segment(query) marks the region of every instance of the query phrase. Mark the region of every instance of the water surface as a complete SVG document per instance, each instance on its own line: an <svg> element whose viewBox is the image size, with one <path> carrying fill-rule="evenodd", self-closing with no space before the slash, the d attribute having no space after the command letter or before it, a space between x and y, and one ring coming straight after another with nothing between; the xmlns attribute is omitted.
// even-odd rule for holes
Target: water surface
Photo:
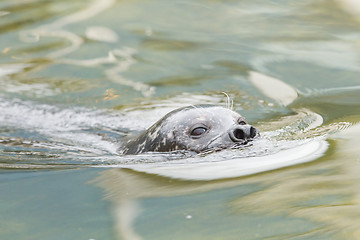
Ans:
<svg viewBox="0 0 360 240"><path fill-rule="evenodd" d="M360 24L358 6L352 0L322 1L151 1L117 1L113 0L65 1L18 0L0 2L0 192L0 239L356 239L360 232L359 151L357 147L360 130L359 32ZM234 108L262 131L263 139L240 151L230 151L191 158L173 159L161 156L122 157L115 153L123 137L145 129L169 111L178 107L196 104L213 104L226 106L227 99L222 92L226 92L234 102ZM290 155L279 158L283 150L297 150L300 161L277 165L273 161L286 162ZM306 147L309 142L321 143L323 147L313 151ZM264 84L270 82L283 86L270 91ZM176 163L186 168L179 172ZM258 168L270 163L270 168Z"/></svg>

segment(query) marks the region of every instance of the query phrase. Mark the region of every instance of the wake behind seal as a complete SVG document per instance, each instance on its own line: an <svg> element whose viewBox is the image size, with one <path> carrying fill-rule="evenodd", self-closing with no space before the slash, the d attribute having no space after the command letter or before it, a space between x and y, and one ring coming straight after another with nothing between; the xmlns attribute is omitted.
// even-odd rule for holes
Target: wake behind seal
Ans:
<svg viewBox="0 0 360 240"><path fill-rule="evenodd" d="M157 122L146 130L138 135L125 141L119 149L119 154L138 154L148 152L167 152L183 150L199 153L207 151L215 151L230 148L234 148L247 143L259 135L258 130L254 127L248 124L245 119L239 114L229 109L223 107L212 105L195 105L177 109L167 114Z"/></svg>

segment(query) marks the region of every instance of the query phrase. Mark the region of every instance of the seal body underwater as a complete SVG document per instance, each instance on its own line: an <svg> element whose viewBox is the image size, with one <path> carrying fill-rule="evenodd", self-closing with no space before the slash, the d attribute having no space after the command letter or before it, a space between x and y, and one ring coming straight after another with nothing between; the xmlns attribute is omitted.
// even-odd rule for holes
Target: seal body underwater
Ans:
<svg viewBox="0 0 360 240"><path fill-rule="evenodd" d="M192 151L198 153L206 151L215 151L228 148L234 148L240 145L243 145L255 138L259 135L258 130L247 123L244 117L237 113L229 109L223 107L212 105L196 105L177 109L169 113L162 118L148 129L136 136L125 141L119 149L119 154L136 154L148 152L168 152L180 150Z"/></svg>

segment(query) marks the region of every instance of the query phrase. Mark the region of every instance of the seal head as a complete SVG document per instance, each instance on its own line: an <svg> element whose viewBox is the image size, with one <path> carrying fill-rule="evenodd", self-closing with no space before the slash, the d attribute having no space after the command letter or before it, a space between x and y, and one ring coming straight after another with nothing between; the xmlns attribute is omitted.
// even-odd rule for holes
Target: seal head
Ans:
<svg viewBox="0 0 360 240"><path fill-rule="evenodd" d="M197 105L181 108L170 112L148 129L137 136L128 140L120 147L119 152L122 154L137 154L147 152L167 152L179 150L183 150L192 151L198 153L211 150L219 150L229 148L233 148L237 146L245 144L260 135L256 128L248 124L242 116L235 112L229 109L212 105Z"/></svg>

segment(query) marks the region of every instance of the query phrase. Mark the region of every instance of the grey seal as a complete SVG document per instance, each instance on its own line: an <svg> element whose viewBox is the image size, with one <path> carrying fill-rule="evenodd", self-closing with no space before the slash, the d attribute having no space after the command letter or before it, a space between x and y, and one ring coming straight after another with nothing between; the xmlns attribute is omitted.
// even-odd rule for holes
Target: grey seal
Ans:
<svg viewBox="0 0 360 240"><path fill-rule="evenodd" d="M125 141L119 149L119 154L136 154L148 152L168 152L180 150L184 150L199 153L207 151L216 151L228 148L234 148L247 143L259 135L258 130L247 123L244 117L237 113L227 108L213 105L195 105L177 109L167 114L157 122L146 130L138 135Z"/></svg>

